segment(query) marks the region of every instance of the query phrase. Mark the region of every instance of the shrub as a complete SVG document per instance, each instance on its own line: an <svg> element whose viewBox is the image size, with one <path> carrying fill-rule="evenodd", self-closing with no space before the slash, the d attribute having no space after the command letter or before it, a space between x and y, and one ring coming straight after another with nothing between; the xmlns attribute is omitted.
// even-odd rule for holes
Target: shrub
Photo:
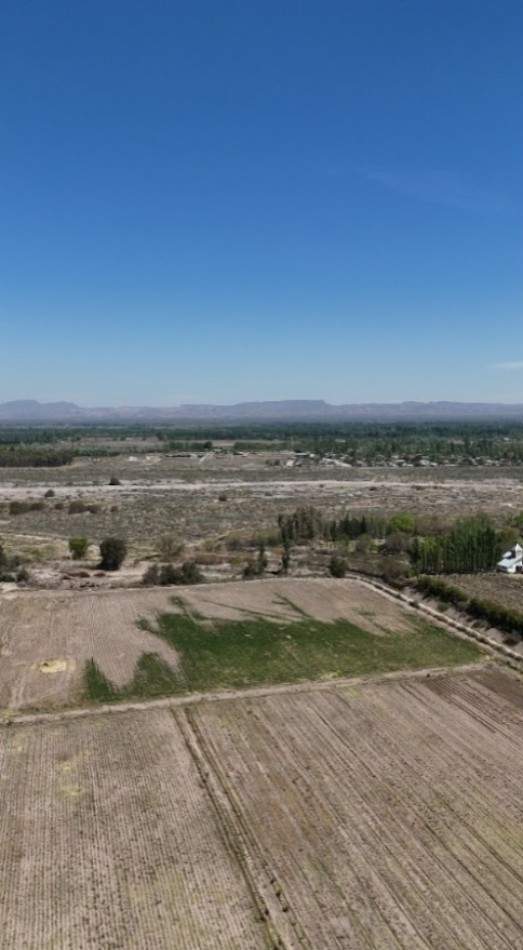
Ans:
<svg viewBox="0 0 523 950"><path fill-rule="evenodd" d="M329 560L328 569L330 575L336 578L344 578L348 569L348 565L345 559L342 558L337 555L333 555Z"/></svg>
<svg viewBox="0 0 523 950"><path fill-rule="evenodd" d="M51 488L47 490L44 495L44 498L50 498L55 497L55 491Z"/></svg>
<svg viewBox="0 0 523 950"><path fill-rule="evenodd" d="M149 567L143 576L142 583L146 586L163 586L186 585L201 583L204 579L203 575L194 561L190 560L183 563L180 568L176 568L171 564L158 565L154 564Z"/></svg>
<svg viewBox="0 0 523 950"><path fill-rule="evenodd" d="M88 540L84 537L76 537L74 538L70 538L68 544L72 559L79 560L85 558L89 545Z"/></svg>
<svg viewBox="0 0 523 950"><path fill-rule="evenodd" d="M120 486L121 482L116 476L112 476L109 481L109 485L112 486Z"/></svg>
<svg viewBox="0 0 523 950"><path fill-rule="evenodd" d="M127 553L127 545L124 539L116 537L108 537L101 542L100 547L101 561L99 566L101 570L114 571L119 569L125 558Z"/></svg>
<svg viewBox="0 0 523 950"><path fill-rule="evenodd" d="M87 512L93 514L97 513L99 510L99 505L86 503L80 500L75 500L70 502L68 510L69 514L79 514Z"/></svg>
<svg viewBox="0 0 523 950"><path fill-rule="evenodd" d="M15 501L17 500L9 502L9 515L15 515L24 514L33 511L38 511L43 510L45 506L42 501Z"/></svg>
<svg viewBox="0 0 523 950"><path fill-rule="evenodd" d="M157 548L160 559L164 561L171 561L179 557L183 550L184 545L174 535L162 535L157 542Z"/></svg>

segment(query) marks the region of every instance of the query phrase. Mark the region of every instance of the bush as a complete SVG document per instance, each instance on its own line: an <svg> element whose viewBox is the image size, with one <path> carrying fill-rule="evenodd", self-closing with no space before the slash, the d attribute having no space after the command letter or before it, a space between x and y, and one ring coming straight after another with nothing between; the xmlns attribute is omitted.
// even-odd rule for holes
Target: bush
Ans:
<svg viewBox="0 0 523 950"><path fill-rule="evenodd" d="M55 497L55 491L51 488L47 490L44 495L44 498L50 498Z"/></svg>
<svg viewBox="0 0 523 950"><path fill-rule="evenodd" d="M194 561L190 560L183 563L180 568L176 568L171 564L158 565L154 564L149 567L143 576L142 583L146 586L164 586L187 585L201 583L204 579L203 575Z"/></svg>
<svg viewBox="0 0 523 950"><path fill-rule="evenodd" d="M97 513L99 510L99 505L86 503L80 500L75 500L70 502L68 510L68 514L81 514L87 512L93 514Z"/></svg>
<svg viewBox="0 0 523 950"><path fill-rule="evenodd" d="M119 569L125 558L127 553L127 545L124 539L116 537L108 537L101 542L100 547L101 561L99 566L101 570L114 571Z"/></svg>
<svg viewBox="0 0 523 950"><path fill-rule="evenodd" d="M345 559L342 558L337 555L333 555L329 561L328 568L330 576L337 578L344 578L348 569L348 565Z"/></svg>
<svg viewBox="0 0 523 950"><path fill-rule="evenodd" d="M172 535L162 535L157 542L157 548L159 556L162 561L172 561L181 555L184 545L177 538Z"/></svg>
<svg viewBox="0 0 523 950"><path fill-rule="evenodd" d="M116 476L112 476L109 481L109 485L112 486L120 486L121 482Z"/></svg>
<svg viewBox="0 0 523 950"><path fill-rule="evenodd" d="M77 537L75 538L70 538L68 544L72 559L79 560L85 558L89 545L88 540L84 537Z"/></svg>
<svg viewBox="0 0 523 950"><path fill-rule="evenodd" d="M24 514L33 511L42 511L45 507L44 502L40 501L15 501L17 500L9 502L9 515L15 515Z"/></svg>

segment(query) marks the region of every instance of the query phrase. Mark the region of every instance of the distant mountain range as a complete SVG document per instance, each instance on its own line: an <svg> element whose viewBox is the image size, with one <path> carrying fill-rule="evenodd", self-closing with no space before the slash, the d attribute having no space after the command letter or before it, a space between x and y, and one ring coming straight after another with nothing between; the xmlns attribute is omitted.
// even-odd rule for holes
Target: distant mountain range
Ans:
<svg viewBox="0 0 523 950"><path fill-rule="evenodd" d="M110 407L84 408L69 402L41 403L35 400L18 400L0 404L0 422L25 424L38 423L68 423L72 425L93 422L160 422L178 424L191 424L220 422L321 421L383 421L523 419L523 404L469 403L445 401L426 402L372 403L333 405L321 400L293 400L246 402L230 405L182 405L175 407Z"/></svg>

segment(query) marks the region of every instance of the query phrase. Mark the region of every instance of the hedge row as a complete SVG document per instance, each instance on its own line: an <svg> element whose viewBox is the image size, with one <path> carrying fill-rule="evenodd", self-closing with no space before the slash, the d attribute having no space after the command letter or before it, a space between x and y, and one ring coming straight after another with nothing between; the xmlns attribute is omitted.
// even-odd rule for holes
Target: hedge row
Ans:
<svg viewBox="0 0 523 950"><path fill-rule="evenodd" d="M511 633L516 633L523 636L523 613L490 600L484 600L475 597L469 598L464 591L439 578L423 575L418 578L417 583L418 588L424 592L437 597L464 610L472 617L486 622L497 629Z"/></svg>

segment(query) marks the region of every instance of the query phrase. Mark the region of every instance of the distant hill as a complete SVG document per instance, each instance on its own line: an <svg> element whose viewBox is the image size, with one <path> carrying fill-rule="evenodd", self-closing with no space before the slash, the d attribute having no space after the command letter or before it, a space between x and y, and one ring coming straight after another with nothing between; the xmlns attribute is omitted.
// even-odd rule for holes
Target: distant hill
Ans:
<svg viewBox="0 0 523 950"><path fill-rule="evenodd" d="M0 422L25 424L36 423L64 423L77 424L103 421L116 423L153 421L177 424L224 422L315 421L385 421L523 419L523 404L468 403L444 401L430 402L372 403L333 405L321 400L282 400L238 403L233 405L188 404L175 407L110 407L84 408L70 402L43 403L29 399L0 403Z"/></svg>

